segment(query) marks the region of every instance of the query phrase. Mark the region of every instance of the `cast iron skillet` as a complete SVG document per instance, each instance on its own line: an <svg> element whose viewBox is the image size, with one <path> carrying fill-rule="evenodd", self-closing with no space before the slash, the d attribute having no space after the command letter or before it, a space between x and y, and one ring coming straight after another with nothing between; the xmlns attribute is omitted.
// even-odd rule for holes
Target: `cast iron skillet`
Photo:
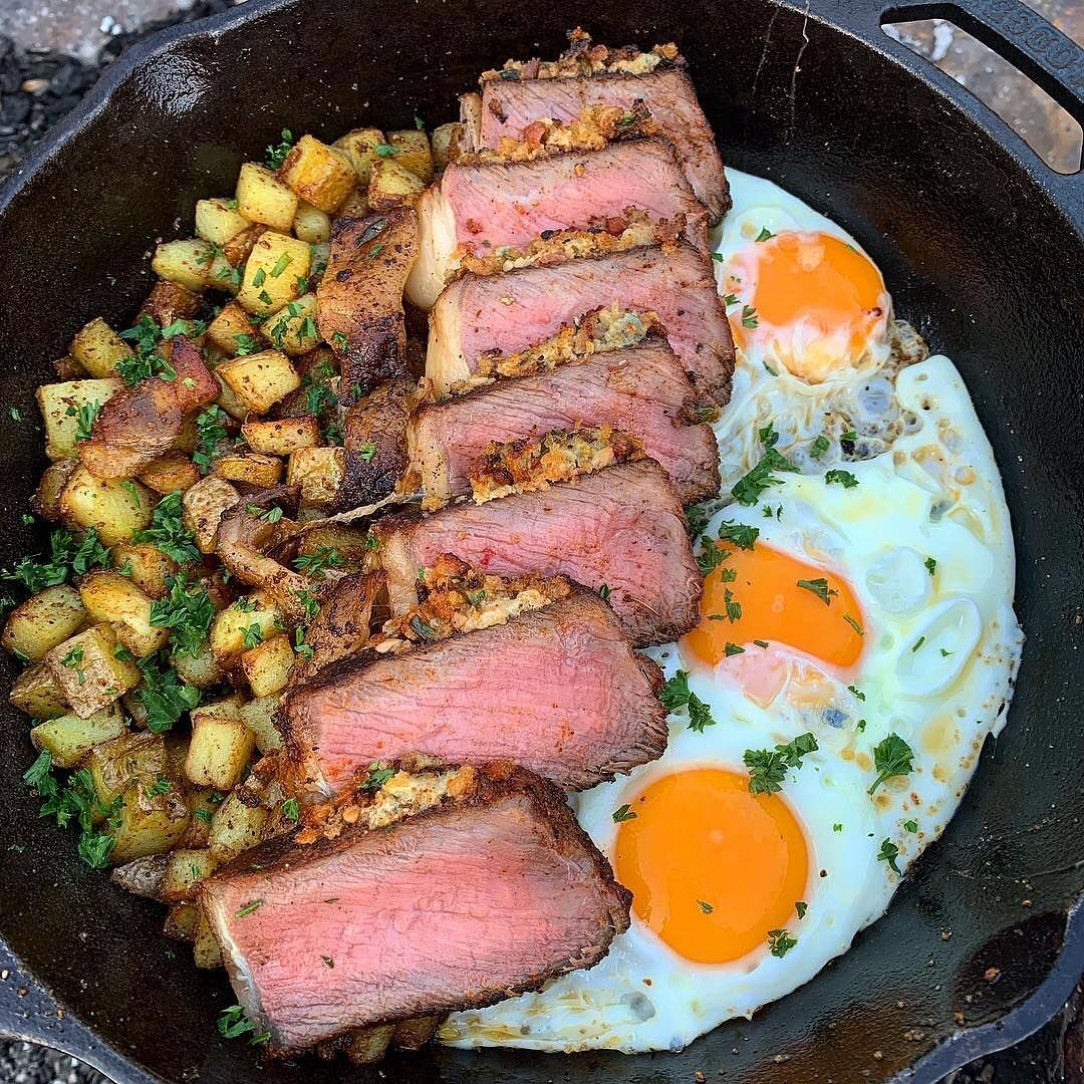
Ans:
<svg viewBox="0 0 1084 1084"><path fill-rule="evenodd" d="M406 1081L690 1081L696 1070L735 1081L848 1081L902 1076L929 1082L981 1053L1007 1046L1037 1028L1063 1001L1084 966L1082 786L1084 670L1084 493L1084 177L1053 175L1009 129L951 81L881 33L880 22L944 15L1003 53L1084 121L1084 53L1015 0L885 5L882 0L810 0L808 8L779 0L551 0L541 10L528 2L256 0L226 15L165 33L127 55L0 195L0 247L6 268L0 313L2 403L21 409L21 424L2 411L2 564L43 543L19 522L44 463L32 392L75 331L94 314L124 322L148 291L151 242L189 231L195 199L229 191L242 158L258 157L283 126L332 138L353 125L409 126L416 110L432 124L451 118L456 94L471 87L479 71L506 57L557 53L565 29L582 22L606 42L678 40L729 163L775 179L855 233L885 272L899 311L960 365L997 454L1014 520L1018 558L1017 608L1029 638L1007 730L985 750L975 782L943 840L918 863L887 914L816 980L748 1022L732 1022L677 1054L555 1056L434 1050L385 1062L386 1077ZM0 760L0 1031L65 1048L122 1081L297 1082L325 1079L329 1070L314 1061L261 1068L245 1042L218 1039L213 1020L233 999L222 975L199 973L161 938L162 909L124 894L77 860L73 839L43 821L19 777L31 759L25 718L4 707ZM342 1065L333 1072L346 1081L379 1078Z"/></svg>

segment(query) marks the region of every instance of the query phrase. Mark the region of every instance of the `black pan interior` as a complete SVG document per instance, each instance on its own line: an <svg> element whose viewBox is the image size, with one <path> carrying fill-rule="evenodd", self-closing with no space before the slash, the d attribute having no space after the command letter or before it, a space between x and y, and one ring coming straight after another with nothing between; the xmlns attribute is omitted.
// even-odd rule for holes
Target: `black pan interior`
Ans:
<svg viewBox="0 0 1084 1084"><path fill-rule="evenodd" d="M810 15L768 0L624 0L590 5L554 0L541 10L519 0L497 4L280 0L246 7L148 58L43 166L0 216L0 250L5 258L0 344L2 402L21 411L22 423L0 414L4 459L2 565L44 542L19 521L44 462L32 391L76 330L92 316L129 319L149 287L152 242L189 231L195 199L229 191L241 160L260 156L282 127L333 137L354 125L409 126L416 111L432 125L451 118L456 94L471 87L478 71L510 56L556 53L565 29L583 21L600 41L679 42L729 163L777 181L854 232L881 265L901 314L954 359L966 378L1003 472L1018 548L1017 609L1029 637L1007 731L985 750L976 780L948 832L901 888L889 913L814 982L747 1022L731 1022L679 1054L552 1056L434 1051L391 1059L381 1077L406 1081L692 1080L695 1071L730 1080L828 1081L889 1078L953 1033L958 1012L969 1025L997 1019L1039 985L1060 949L1067 907L1084 886L1084 836L1081 831L1084 553L1082 414L1084 410L1084 248L1080 228L1055 204L1041 163L993 140L938 90L820 16L846 22L855 4L823 0ZM31 758L25 718L4 706L0 747L0 936L68 1009L126 1057L171 1082L316 1081L331 1075L321 1063L260 1068L249 1047L216 1036L215 1014L233 1000L223 977L199 973L160 936L161 909L122 894L76 859L73 839L36 818L37 804L18 780ZM376 1072L334 1067L340 1080L379 1079ZM5 658L2 675L9 682L17 668Z"/></svg>

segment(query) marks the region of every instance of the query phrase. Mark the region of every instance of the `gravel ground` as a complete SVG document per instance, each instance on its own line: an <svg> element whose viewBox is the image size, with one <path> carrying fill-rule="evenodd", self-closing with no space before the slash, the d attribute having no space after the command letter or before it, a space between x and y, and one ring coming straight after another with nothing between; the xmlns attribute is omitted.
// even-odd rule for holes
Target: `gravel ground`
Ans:
<svg viewBox="0 0 1084 1084"><path fill-rule="evenodd" d="M0 180L16 167L50 126L66 114L95 82L102 68L112 62L130 45L162 27L220 12L244 0L200 0L183 12L166 15L173 0L40 0L0 0ZM902 37L980 93L1022 130L1045 158L1063 169L1074 166L1080 153L1080 131L1047 107L1030 85L1013 84L1012 76L965 34L947 35L932 23L901 25ZM1011 1050L980 1061L951 1076L943 1084L1082 1084L1084 1073L1077 1056L1066 1057L1066 1033L1079 1039L1082 1021L1067 1009L1039 1033ZM23 1043L0 1043L0 1084L109 1084L108 1079L64 1053ZM1078 40L1084 36L1084 4L1079 0L1028 0ZM1070 1041L1067 1048L1074 1051L1080 1044ZM139 29L127 30L141 20Z"/></svg>

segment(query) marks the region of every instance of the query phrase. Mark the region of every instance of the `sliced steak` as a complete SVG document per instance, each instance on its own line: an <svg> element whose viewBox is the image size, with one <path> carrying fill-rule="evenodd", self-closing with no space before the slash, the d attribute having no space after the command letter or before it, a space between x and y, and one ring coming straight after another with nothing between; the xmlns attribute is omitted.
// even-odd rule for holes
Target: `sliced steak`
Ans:
<svg viewBox="0 0 1084 1084"><path fill-rule="evenodd" d="M502 246L523 247L545 232L605 226L608 219L622 219L630 208L645 212L651 221L661 222L685 215L687 237L695 247L706 251L706 214L696 198L669 142L655 138L611 144L593 151L558 154L521 162L460 160L450 163L439 182L424 194L418 204L420 253L406 286L410 303L429 310L464 252L493 250Z"/></svg>
<svg viewBox="0 0 1084 1084"><path fill-rule="evenodd" d="M531 123L548 118L568 125L596 106L618 106L631 112L639 101L672 141L697 199L707 207L713 224L717 223L730 205L728 188L714 135L699 103L691 80L683 68L660 68L645 74L611 72L594 75L548 78L491 79L483 82L479 126L472 134L476 149L496 149L502 137L521 140Z"/></svg>
<svg viewBox="0 0 1084 1084"><path fill-rule="evenodd" d="M661 755L666 745L666 713L655 696L662 680L657 665L632 650L613 611L598 595L579 588L566 599L510 617L508 621L393 654L367 650L323 670L312 683L292 690L284 704L286 738L295 761L303 762L309 779L334 794L350 783L356 772L376 762L399 764L415 753L458 765L508 759L557 782L563 789L585 789Z"/></svg>
<svg viewBox="0 0 1084 1084"><path fill-rule="evenodd" d="M465 770L458 775L475 781L465 795L374 831L359 824L305 846L282 837L256 848L200 884L201 902L221 945L236 996L274 1054L303 1050L356 1029L489 1004L539 986L553 976L593 965L605 955L614 936L628 928L630 896L613 879L611 868L579 826L557 787L524 771L500 777Z"/></svg>
<svg viewBox="0 0 1084 1084"><path fill-rule="evenodd" d="M710 424L691 424L697 419L697 398L677 357L665 342L651 341L624 349L592 355L581 363L566 364L540 374L496 382L460 397L423 407L411 418L409 433L412 462L419 471L427 497L446 498L470 493L469 473L473 465L492 443L539 437L552 429L607 425L640 439L646 453L664 467L683 504L717 495L720 482L717 444Z"/></svg>
<svg viewBox="0 0 1084 1084"><path fill-rule="evenodd" d="M474 566L504 577L534 572L548 576L563 575L593 590L608 587L609 599L631 641L640 645L672 641L697 624L702 582L687 534L682 505L662 468L652 460L620 464L540 492L518 493L481 504L456 503L428 516L408 511L384 518L371 529L378 539L393 612L405 611L415 605L418 568L431 565L441 554L452 553Z"/></svg>
<svg viewBox="0 0 1084 1084"><path fill-rule="evenodd" d="M444 290L431 313L426 372L440 395L447 395L458 382L469 380L484 353L514 354L553 336L559 329L595 309L618 304L622 309L657 313L668 340L698 390L722 405L728 402L735 347L709 259L690 245L644 247L606 257L577 259L555 266L527 268L496 276L464 275Z"/></svg>

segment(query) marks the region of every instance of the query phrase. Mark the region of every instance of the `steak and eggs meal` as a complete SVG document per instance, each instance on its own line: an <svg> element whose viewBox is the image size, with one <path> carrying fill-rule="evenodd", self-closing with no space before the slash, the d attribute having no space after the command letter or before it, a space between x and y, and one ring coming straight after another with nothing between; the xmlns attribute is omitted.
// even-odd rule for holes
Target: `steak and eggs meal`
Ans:
<svg viewBox="0 0 1084 1084"><path fill-rule="evenodd" d="M356 128L332 142L284 131L263 162L244 162L233 194L197 201L194 237L157 244L154 288L127 328L92 319L38 390L48 461L27 520L51 524L49 550L3 573L27 595L7 617L2 645L25 665L10 691L38 754L24 777L59 826L77 830L79 856L129 891L166 905L165 936L191 944L197 967L225 968L236 997L218 1029L280 1057L310 1052L365 1063L430 1042L562 1052L678 1050L729 1018L748 1015L811 979L886 909L909 865L942 833L967 787L985 739L1003 726L1023 640L1012 606L1016 561L996 462L957 369L896 316L882 274L852 236L770 181L725 168L677 47L608 49L577 30L558 60L508 61L460 99L460 120L432 130Z"/></svg>

